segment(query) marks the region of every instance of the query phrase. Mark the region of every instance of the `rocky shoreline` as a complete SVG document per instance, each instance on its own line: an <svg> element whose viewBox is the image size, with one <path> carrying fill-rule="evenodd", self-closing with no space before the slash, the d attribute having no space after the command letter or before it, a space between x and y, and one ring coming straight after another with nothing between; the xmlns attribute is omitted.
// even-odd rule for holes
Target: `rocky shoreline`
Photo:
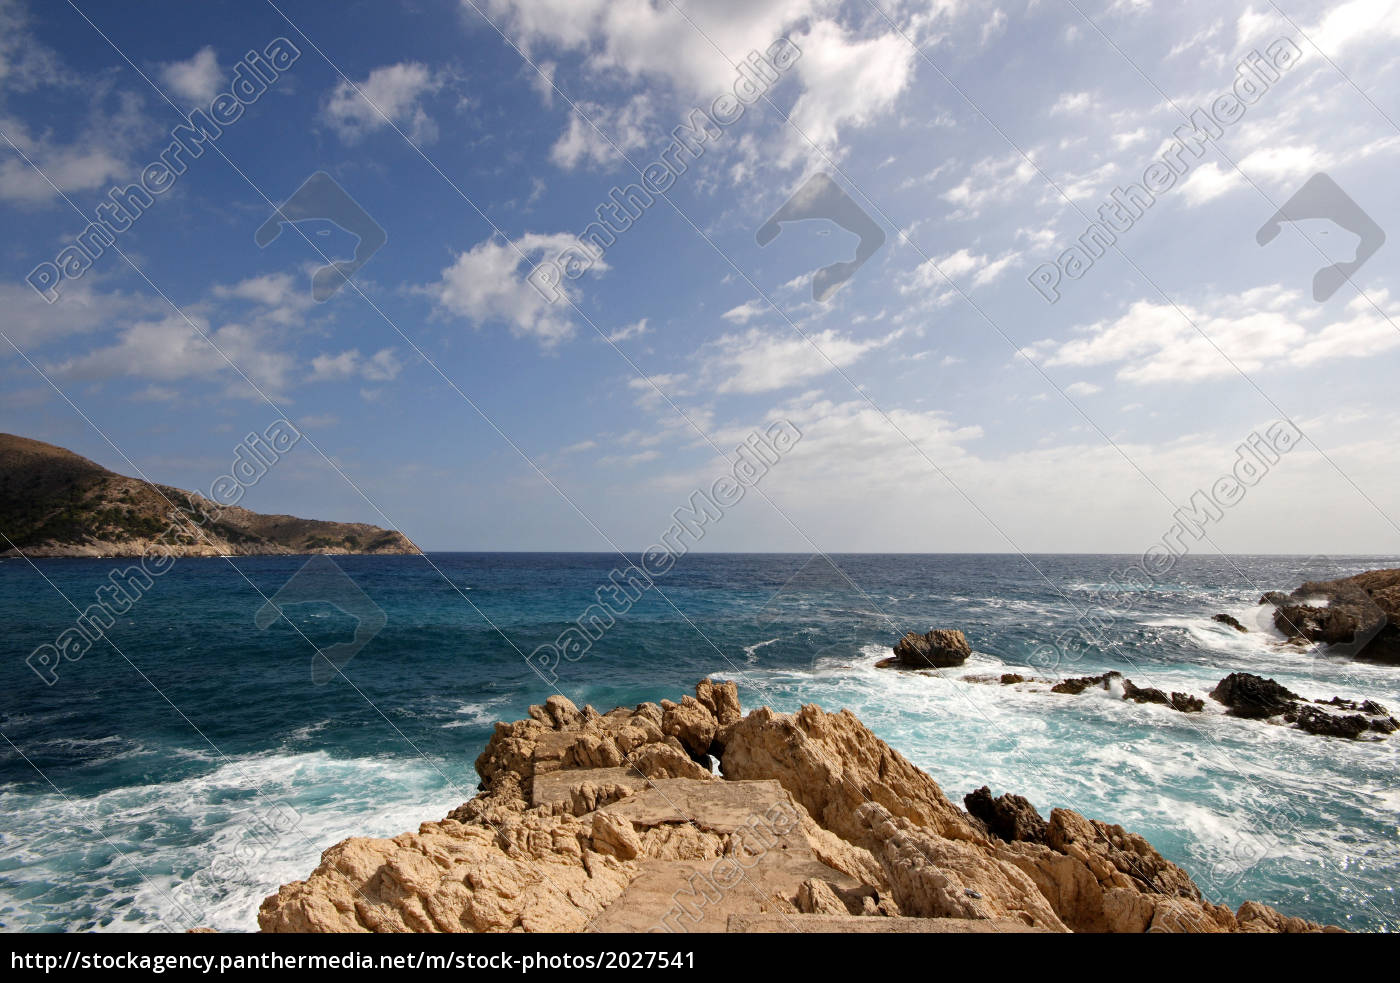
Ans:
<svg viewBox="0 0 1400 983"><path fill-rule="evenodd" d="M1234 911L1208 901L1188 874L1135 834L1062 808L1043 818L1026 799L980 787L955 806L932 778L878 738L848 710L832 714L812 704L787 715L762 706L743 715L734 684L703 680L691 696L602 713L555 695L520 721L499 724L477 763L480 792L445 818L391 839L350 838L328 849L308 879L285 885L262 903L258 923L265 932L657 931L1060 932L1340 932L1249 901Z"/></svg>

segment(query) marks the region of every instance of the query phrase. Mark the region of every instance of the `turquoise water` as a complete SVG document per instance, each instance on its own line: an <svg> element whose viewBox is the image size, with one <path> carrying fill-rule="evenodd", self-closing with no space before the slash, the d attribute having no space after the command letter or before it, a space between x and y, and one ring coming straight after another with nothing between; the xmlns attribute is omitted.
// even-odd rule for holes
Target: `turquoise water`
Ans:
<svg viewBox="0 0 1400 983"><path fill-rule="evenodd" d="M1211 898L1232 904L1259 898L1291 914L1377 931L1400 926L1394 886L1400 855L1399 739L1353 743L1225 717L1213 703L1198 717L1088 693L1078 698L965 681L962 675L1024 671L1061 676L1120 669L1137 683L1204 694L1230 670L1267 674L1309 697L1368 696L1400 711L1400 670L1283 649L1267 624L1244 636L1208 619L1223 610L1252 623L1261 590L1400 563L1400 558L1190 557L1151 589L1104 591L1125 557L837 555L829 561L796 555L689 555L663 576L577 661L560 660L553 688L524 659L582 615L620 558L578 554L437 554L423 557L350 557L335 562L384 616L382 629L324 686L313 681L313 652L350 638L355 622L324 602L288 606L292 621L257 627L256 611L304 565L305 557L180 560L80 660L60 662L52 686L27 667L25 657L72 625L77 612L123 560L0 561L0 616L7 627L0 673L0 741L0 926L7 930L254 929L259 900L314 868L321 850L347 835L393 835L439 817L475 792L474 762L497 719L514 719L554 691L603 709L684 694L704 675L736 679L745 705L847 707L936 779L954 800L982 784L1028 796L1043 812L1061 805L1134 829L1191 872ZM962 627L975 649L966 666L934 677L873 669L902 630ZM1091 647L1047 649L1087 610L1108 623Z"/></svg>

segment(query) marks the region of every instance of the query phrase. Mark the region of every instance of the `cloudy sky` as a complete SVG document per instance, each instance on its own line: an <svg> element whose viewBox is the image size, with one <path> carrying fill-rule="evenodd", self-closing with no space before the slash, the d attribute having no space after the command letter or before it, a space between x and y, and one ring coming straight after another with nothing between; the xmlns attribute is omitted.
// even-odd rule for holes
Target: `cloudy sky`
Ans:
<svg viewBox="0 0 1400 983"><path fill-rule="evenodd" d="M1234 467L1240 442L1286 420L1305 436L1192 547L1201 552L1400 553L1400 471L1391 443L1400 423L1400 189L1400 1L1156 2L1149 0L509 0L148 4L0 1L0 429L64 445L116 470L203 490L228 469L240 439L285 415L307 435L244 499L254 509L397 526L426 549L635 550L655 541L696 487L709 486L746 435L781 417L804 433L797 447L703 539L703 550L1142 552L1173 526L1173 512ZM637 181L694 111L733 91L741 62L783 37L801 53L552 304L525 277L584 230L613 190ZM64 276L52 304L34 288L35 274L101 216L110 191L150 178L187 114L211 109L281 37L297 55L147 206L79 276ZM879 250L825 303L813 299L812 272L855 255L857 237L824 219L790 223L762 248L754 233L809 177L825 173L887 235ZM314 218L254 239L275 208L322 170L387 234L387 242L327 301L313 298L312 273L355 252L354 230ZM1256 234L1320 172L1392 238L1326 299L1314 299L1313 274L1356 253L1357 236L1322 218L1288 223L1264 246ZM1117 238L1086 265L1064 257L1121 190ZM1183 154L1173 134L1198 112L1216 112L1218 136Z"/></svg>

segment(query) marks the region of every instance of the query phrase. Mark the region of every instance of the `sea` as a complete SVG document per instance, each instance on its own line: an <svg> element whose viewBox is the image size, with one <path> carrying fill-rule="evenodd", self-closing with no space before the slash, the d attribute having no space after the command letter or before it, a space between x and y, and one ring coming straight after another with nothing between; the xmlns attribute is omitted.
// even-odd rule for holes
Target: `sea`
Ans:
<svg viewBox="0 0 1400 983"><path fill-rule="evenodd" d="M114 559L0 560L0 734L0 927L7 931L253 931L260 901L315 869L321 851L347 836L392 836L441 817L476 792L475 762L497 721L518 719L555 692L600 709L682 697L703 677L736 680L744 707L847 709L935 779L954 802L981 786L1025 796L1044 814L1063 806L1139 833L1196 879L1208 898L1233 906L1255 898L1297 916L1370 932L1400 928L1400 737L1353 742L1230 717L1211 699L1201 715L1120 700L1117 690L1055 695L1043 685L990 683L1005 672L1053 679L1118 670L1137 684L1204 695L1230 671L1267 675L1309 698L1373 698L1400 714L1400 669L1286 645L1257 602L1262 591L1399 564L1400 557L1187 556L1153 582L1128 584L1124 556L688 554L647 586L607 591L630 560L617 554L435 553L424 556L183 558L116 601L100 588L135 561ZM875 668L905 630L961 628L974 650L964 666L925 674ZM126 608L85 653L74 644L41 675L51 650L98 599ZM549 647L581 619L591 628L586 646ZM585 615L602 590L618 615L610 626ZM1211 617L1229 612L1251 629L1243 634Z"/></svg>

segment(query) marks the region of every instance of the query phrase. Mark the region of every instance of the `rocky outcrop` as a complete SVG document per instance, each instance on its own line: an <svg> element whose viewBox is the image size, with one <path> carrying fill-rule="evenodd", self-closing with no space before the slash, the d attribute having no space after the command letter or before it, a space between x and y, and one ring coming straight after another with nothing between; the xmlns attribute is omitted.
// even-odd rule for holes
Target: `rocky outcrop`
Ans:
<svg viewBox="0 0 1400 983"><path fill-rule="evenodd" d="M1232 673L1220 681L1210 693L1211 698L1225 705L1230 715L1248 718L1265 718L1282 714L1295 705L1302 698L1275 681L1247 673Z"/></svg>
<svg viewBox="0 0 1400 983"><path fill-rule="evenodd" d="M1360 702L1334 697L1329 700L1307 700L1273 680L1246 673L1233 673L1220 681L1210 694L1213 699L1225 705L1229 715L1254 719L1279 718L1307 732L1320 735L1351 738L1394 733L1400 725L1383 705L1369 700ZM1336 713L1322 707L1343 711Z"/></svg>
<svg viewBox="0 0 1400 983"><path fill-rule="evenodd" d="M1111 689L1112 682L1122 678L1122 673L1115 671L1111 671L1097 676L1076 677L1063 680L1051 686L1051 692L1061 694L1078 695L1091 688L1099 688L1106 691Z"/></svg>
<svg viewBox="0 0 1400 983"><path fill-rule="evenodd" d="M1203 712L1205 702L1200 698L1188 693L1174 691L1169 695L1157 688L1145 688L1136 686L1131 680L1125 679L1123 683L1124 689L1124 699L1140 703L1154 703L1164 705L1181 712Z"/></svg>
<svg viewBox="0 0 1400 983"><path fill-rule="evenodd" d="M1227 625L1242 633L1248 633L1248 628L1237 619L1229 614L1223 613L1219 613L1213 616L1212 620Z"/></svg>
<svg viewBox="0 0 1400 983"><path fill-rule="evenodd" d="M1306 582L1290 593L1271 591L1262 596L1259 603L1274 605L1274 624L1290 639L1329 646L1331 652L1393 664L1400 664L1400 569L1384 569L1366 572L1338 580Z"/></svg>
<svg viewBox="0 0 1400 983"><path fill-rule="evenodd" d="M1161 856L1142 837L1060 808L1044 820L1027 799L978 789L958 809L931 778L884 743L849 712L829 713L811 704L790 715L761 707L742 717L734 684L705 680L691 697L600 713L556 695L530 710L528 719L499 724L477 762L479 793L444 819L390 839L350 838L328 849L308 879L285 885L262 903L258 924L267 932L468 931L797 931L814 928L862 932L1067 931L1319 931L1322 927L1249 902L1235 913L1206 901L1186 872Z"/></svg>
<svg viewBox="0 0 1400 983"><path fill-rule="evenodd" d="M880 668L929 669L945 668L961 665L971 655L971 648L962 632L956 629L933 629L922 635L912 632L906 633L893 648L894 656L876 663Z"/></svg>

